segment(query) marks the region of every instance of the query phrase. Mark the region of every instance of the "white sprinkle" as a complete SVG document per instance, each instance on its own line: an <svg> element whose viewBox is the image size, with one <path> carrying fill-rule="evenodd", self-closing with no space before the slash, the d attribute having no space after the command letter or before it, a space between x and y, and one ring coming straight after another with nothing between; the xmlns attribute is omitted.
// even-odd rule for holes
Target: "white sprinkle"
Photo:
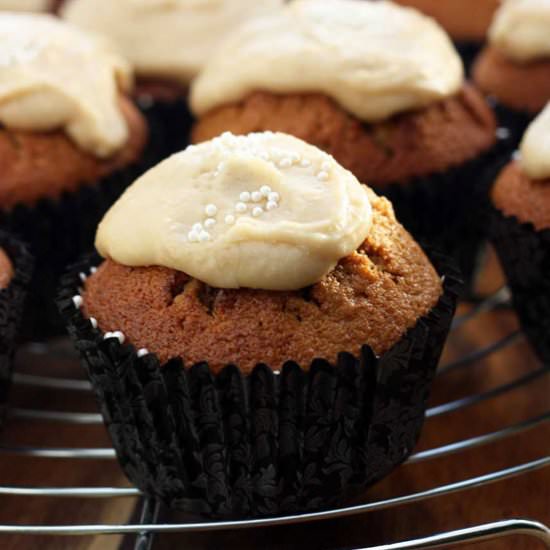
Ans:
<svg viewBox="0 0 550 550"><path fill-rule="evenodd" d="M188 240L191 242L198 242L199 240L199 233L195 231L190 231L188 234Z"/></svg>
<svg viewBox="0 0 550 550"><path fill-rule="evenodd" d="M214 217L217 213L218 211L217 207L213 204L208 204L205 208L205 214L210 217Z"/></svg>
<svg viewBox="0 0 550 550"><path fill-rule="evenodd" d="M268 201L277 203L280 199L280 197L279 193L275 192L271 192L268 196Z"/></svg>
<svg viewBox="0 0 550 550"><path fill-rule="evenodd" d="M285 157L279 161L279 167L282 168L288 168L292 166L292 160L289 158Z"/></svg>
<svg viewBox="0 0 550 550"><path fill-rule="evenodd" d="M280 370L277 370L273 371L273 374L277 376L278 376L282 373L281 372Z"/></svg>
<svg viewBox="0 0 550 550"><path fill-rule="evenodd" d="M149 351L145 348L143 348L139 350L138 349L137 354L138 358L142 358L149 354Z"/></svg>
<svg viewBox="0 0 550 550"><path fill-rule="evenodd" d="M91 324L94 329L97 329L98 325L98 324L97 320L93 317L92 316L89 320Z"/></svg>
<svg viewBox="0 0 550 550"><path fill-rule="evenodd" d="M252 211L252 215L255 217L259 217L264 211L263 208L259 207L255 207Z"/></svg>
<svg viewBox="0 0 550 550"><path fill-rule="evenodd" d="M95 274L97 271L97 267L91 267L90 269L90 273L93 274Z"/></svg>
<svg viewBox="0 0 550 550"><path fill-rule="evenodd" d="M301 163L300 163L302 167L307 167L311 166L311 161L307 159L302 159Z"/></svg>
<svg viewBox="0 0 550 550"><path fill-rule="evenodd" d="M83 304L83 300L81 296L77 295L75 295L72 299L74 305L77 309L81 308Z"/></svg>
<svg viewBox="0 0 550 550"><path fill-rule="evenodd" d="M242 192L239 197L242 202L249 202L251 198L251 196L250 192L244 191L246 192Z"/></svg>
<svg viewBox="0 0 550 550"><path fill-rule="evenodd" d="M205 242L209 241L211 237L209 233L206 231L204 231L199 234L199 241L201 242Z"/></svg>
<svg viewBox="0 0 550 550"><path fill-rule="evenodd" d="M237 202L235 206L235 211L239 213L243 213L246 212L247 208L247 205L243 202Z"/></svg>
<svg viewBox="0 0 550 550"><path fill-rule="evenodd" d="M204 223L204 227L207 229L210 229L215 226L217 222L216 221L214 218L207 218Z"/></svg>
<svg viewBox="0 0 550 550"><path fill-rule="evenodd" d="M120 344L123 344L125 340L125 335L120 331L116 331L112 333L112 337L117 338Z"/></svg>
<svg viewBox="0 0 550 550"><path fill-rule="evenodd" d="M271 187L270 187L266 185L260 188L260 192L264 197L268 197L269 195L272 191Z"/></svg>
<svg viewBox="0 0 550 550"><path fill-rule="evenodd" d="M512 155L513 160L517 161L521 160L521 152L518 150L516 150Z"/></svg>
<svg viewBox="0 0 550 550"><path fill-rule="evenodd" d="M201 223L195 223L192 227L192 231L195 232L199 233L202 231L203 227Z"/></svg>
<svg viewBox="0 0 550 550"><path fill-rule="evenodd" d="M234 216L229 214L225 216L225 222L227 225L231 225L235 223L235 218Z"/></svg>
<svg viewBox="0 0 550 550"><path fill-rule="evenodd" d="M327 172L323 171L322 171L317 174L317 176L318 180L322 181L326 181L329 179L329 175Z"/></svg>
<svg viewBox="0 0 550 550"><path fill-rule="evenodd" d="M113 337L113 333L111 332L107 332L103 335L103 339L106 340Z"/></svg>
<svg viewBox="0 0 550 550"><path fill-rule="evenodd" d="M275 209L278 208L279 204L277 202L273 201L268 201L266 205L266 210L270 211Z"/></svg>
<svg viewBox="0 0 550 550"><path fill-rule="evenodd" d="M502 140L507 139L510 137L510 132L507 128L501 127L496 130L496 136L497 138Z"/></svg>
<svg viewBox="0 0 550 550"><path fill-rule="evenodd" d="M252 201L258 203L256 202L260 202L262 199L262 193L257 191L256 191L251 194Z"/></svg>
<svg viewBox="0 0 550 550"><path fill-rule="evenodd" d="M328 161L324 161L321 167L323 171L328 172L330 171L331 165Z"/></svg>
<svg viewBox="0 0 550 550"><path fill-rule="evenodd" d="M85 282L87 279L87 277L85 273L81 272L80 274L79 272L79 277L82 282Z"/></svg>

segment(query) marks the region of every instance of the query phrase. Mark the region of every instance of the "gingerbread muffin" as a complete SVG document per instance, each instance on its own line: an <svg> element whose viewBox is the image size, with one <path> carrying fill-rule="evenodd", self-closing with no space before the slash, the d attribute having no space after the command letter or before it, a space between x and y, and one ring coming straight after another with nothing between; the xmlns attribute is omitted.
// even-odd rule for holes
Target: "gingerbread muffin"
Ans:
<svg viewBox="0 0 550 550"><path fill-rule="evenodd" d="M141 159L147 139L146 122L130 100L132 77L127 63L103 39L66 24L49 15L0 13L0 42L3 58L0 68L0 155L2 170L0 178L0 225L23 237L37 259L36 278L32 285L31 308L36 315L36 323L29 318L28 328L32 338L56 329L53 319L57 314L54 302L57 280L65 266L93 245L94 228L104 213L130 182L142 172Z"/></svg>
<svg viewBox="0 0 550 550"><path fill-rule="evenodd" d="M521 144L520 156L505 168L494 185L491 198L494 210L493 240L511 289L515 308L523 328L535 350L546 365L550 362L550 153L550 104L529 128Z"/></svg>
<svg viewBox="0 0 550 550"><path fill-rule="evenodd" d="M136 181L113 207L99 225L95 246L105 259L96 270L85 262L66 278L59 303L97 393L119 458L128 476L137 486L179 509L211 515L259 515L314 509L337 501L385 475L411 452L420 431L428 391L454 311L455 296L449 277L440 277L407 231L396 221L391 204L364 186L328 154L289 135L268 133L236 137L229 133L173 156ZM217 470L215 485L206 481ZM325 452L338 447L338 456Z"/></svg>
<svg viewBox="0 0 550 550"><path fill-rule="evenodd" d="M25 298L32 273L33 262L26 246L16 239L6 233L0 231L0 426L1 428L6 409L8 394L12 378L14 358L21 320L23 315Z"/></svg>
<svg viewBox="0 0 550 550"><path fill-rule="evenodd" d="M393 0L398 4L415 8L432 17L444 28L454 41L463 60L468 67L485 41L489 27L495 12L501 4L501 0Z"/></svg>
<svg viewBox="0 0 550 550"><path fill-rule="evenodd" d="M476 84L483 92L495 98L498 103L502 124L514 130L518 142L527 126L536 114L541 111L550 99L550 47L548 37L550 33L550 0L507 0L497 12L489 34L489 44L481 53L474 66L473 77Z"/></svg>
<svg viewBox="0 0 550 550"><path fill-rule="evenodd" d="M192 85L191 104L198 119L193 131L193 142L201 142L228 130L237 134L266 130L290 133L327 151L362 181L391 199L400 220L422 244L435 246L456 257L467 280L472 273L483 224L479 213L481 203L489 185L486 170L498 159L494 150L496 123L491 110L481 95L464 81L462 63L446 34L433 20L412 9L399 7L389 2L359 2L352 0L296 0L274 14L250 22L231 34Z"/></svg>
<svg viewBox="0 0 550 550"><path fill-rule="evenodd" d="M214 2L197 2L193 0L185 0L137 2L133 0L66 0L60 15L65 19L86 29L98 32L111 38L134 66L137 78L135 97L143 113L147 116L158 161L183 148L188 142L192 119L187 103L188 86L191 80L197 74L220 40L232 29L243 21L279 8L284 0L218 0Z"/></svg>

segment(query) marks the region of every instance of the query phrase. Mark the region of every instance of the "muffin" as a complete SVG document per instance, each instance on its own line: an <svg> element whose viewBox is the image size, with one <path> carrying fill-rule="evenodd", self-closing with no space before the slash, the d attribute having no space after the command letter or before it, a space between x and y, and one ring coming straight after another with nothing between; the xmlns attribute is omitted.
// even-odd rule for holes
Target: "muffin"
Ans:
<svg viewBox="0 0 550 550"><path fill-rule="evenodd" d="M213 516L254 516L310 510L335 503L383 477L411 453L421 429L429 388L449 329L456 298L453 276L440 277L407 231L396 221L390 202L377 196L327 154L291 136L272 132L236 137L230 133L172 156L134 183L101 221L95 243L103 259L82 262L65 278L59 304L94 387L122 467L132 482L172 507Z"/></svg>
<svg viewBox="0 0 550 550"><path fill-rule="evenodd" d="M104 213L130 182L142 172L141 158L147 138L146 122L129 98L132 81L129 66L104 40L61 22L51 15L3 13L0 17L0 41L2 56L0 67L0 154L2 173L0 180L0 225L21 236L30 245L37 262L36 276L32 284L31 311L26 327L31 337L38 337L60 328L55 307L55 293L59 276L70 262L74 262L83 252L92 248L95 228Z"/></svg>
<svg viewBox="0 0 550 550"><path fill-rule="evenodd" d="M133 0L67 0L60 14L63 18L84 28L102 33L112 39L134 66L137 77L135 96L138 104L149 121L158 161L187 145L192 120L187 103L188 88L191 80L198 72L221 38L231 29L243 21L275 9L282 5L283 0L219 0L207 2L184 0L137 2Z"/></svg>
<svg viewBox="0 0 550 550"><path fill-rule="evenodd" d="M536 114L541 111L550 99L550 43L548 39L550 32L550 0L507 0L497 12L489 34L489 44L482 52L474 65L473 76L476 85L487 94L494 97L498 103L502 124L513 130L518 143L527 126Z"/></svg>
<svg viewBox="0 0 550 550"><path fill-rule="evenodd" d="M399 4L415 8L432 17L444 28L454 41L466 65L469 66L484 42L494 14L502 0L393 0Z"/></svg>
<svg viewBox="0 0 550 550"><path fill-rule="evenodd" d="M2 424L5 413L8 393L12 377L14 357L27 289L32 273L33 262L26 246L8 234L0 231L0 425Z"/></svg>
<svg viewBox="0 0 550 550"><path fill-rule="evenodd" d="M466 279L470 279L484 227L479 208L495 175L485 173L497 160L494 116L482 96L464 81L462 64L448 37L433 20L412 9L399 7L389 2L358 2L351 0L296 0L274 14L250 22L232 34L207 64L192 86L191 105L198 118L193 131L193 142L201 142L228 130L236 134L267 130L290 133L330 153L360 180L391 199L401 222L423 244L438 248L456 257Z"/></svg>
<svg viewBox="0 0 550 550"><path fill-rule="evenodd" d="M491 198L494 209L493 240L511 289L514 305L525 333L543 362L550 364L550 150L550 104L531 125L522 141L520 157L509 164L500 175L493 188Z"/></svg>

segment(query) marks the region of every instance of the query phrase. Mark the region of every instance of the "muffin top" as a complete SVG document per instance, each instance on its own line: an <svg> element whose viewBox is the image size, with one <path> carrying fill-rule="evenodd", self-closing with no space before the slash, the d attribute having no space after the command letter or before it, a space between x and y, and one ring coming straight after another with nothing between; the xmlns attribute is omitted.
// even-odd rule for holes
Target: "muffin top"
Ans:
<svg viewBox="0 0 550 550"><path fill-rule="evenodd" d="M18 11L41 12L47 12L52 6L52 0L0 0L0 10L7 11Z"/></svg>
<svg viewBox="0 0 550 550"><path fill-rule="evenodd" d="M9 285L14 275L14 270L13 265L10 259L5 251L0 247L0 290L6 289Z"/></svg>
<svg viewBox="0 0 550 550"><path fill-rule="evenodd" d="M126 266L158 265L184 272L212 286L222 288L258 288L266 290L296 290L315 283L333 269L340 259L354 252L368 234L371 224L371 208L366 187L327 154L290 135L268 132L237 137L228 133L170 157L135 182L105 216L97 231L96 246L100 254Z"/></svg>
<svg viewBox="0 0 550 550"><path fill-rule="evenodd" d="M83 297L84 311L103 332L121 334L136 347L156 353L163 362L180 356L188 367L206 360L215 372L231 362L248 373L260 362L277 369L290 359L306 368L318 357L334 362L340 352L358 353L368 343L377 354L383 354L436 305L442 293L441 280L417 244L396 220L390 202L377 196L322 152L289 135L265 133L237 138L229 134L171 157L134 184L112 209L98 229L97 246L106 260L85 282Z"/></svg>
<svg viewBox="0 0 550 550"><path fill-rule="evenodd" d="M490 29L490 43L508 58L521 63L532 61L550 56L550 0L506 0L496 13L494 20Z"/></svg>
<svg viewBox="0 0 550 550"><path fill-rule="evenodd" d="M282 0L72 0L62 9L62 18L85 28L100 32L113 40L132 63L138 76L163 78L186 86L201 68L221 38L231 29L239 25L242 21L278 8L283 4Z"/></svg>
<svg viewBox="0 0 550 550"><path fill-rule="evenodd" d="M317 92L326 94L359 119L368 122L383 120L397 113L425 106L457 93L463 84L463 66L449 38L436 22L412 9L399 7L390 2L361 2L354 0L295 0L272 14L250 21L231 34L212 57L192 86L191 105L196 115L202 115L215 108L228 103L240 101L254 91L264 90L276 93Z"/></svg>
<svg viewBox="0 0 550 550"><path fill-rule="evenodd" d="M43 133L61 129L82 149L98 157L108 157L124 146L128 137L128 128L119 104L119 93L131 87L131 74L128 64L100 37L83 32L48 15L4 13L0 15L0 122L9 129Z"/></svg>

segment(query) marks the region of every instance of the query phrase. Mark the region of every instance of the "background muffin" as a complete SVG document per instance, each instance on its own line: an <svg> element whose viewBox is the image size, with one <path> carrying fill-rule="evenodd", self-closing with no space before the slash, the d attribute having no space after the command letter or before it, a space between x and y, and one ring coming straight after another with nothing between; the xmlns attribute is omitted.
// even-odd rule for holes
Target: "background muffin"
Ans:
<svg viewBox="0 0 550 550"><path fill-rule="evenodd" d="M548 39L550 32L550 0L507 0L497 12L489 34L489 44L482 52L474 65L473 76L476 85L485 93L496 98L500 107L499 113L503 124L514 130L518 142L530 120L542 109L550 99L550 47Z"/></svg>
<svg viewBox="0 0 550 550"><path fill-rule="evenodd" d="M9 388L11 383L13 368L13 363L26 294L32 273L33 262L26 246L13 237L0 231L0 426L4 418Z"/></svg>
<svg viewBox="0 0 550 550"><path fill-rule="evenodd" d="M400 220L422 243L434 245L457 257L467 279L471 275L483 225L480 207L493 175L487 176L484 171L495 162L495 118L481 95L464 82L462 64L449 39L434 21L411 9L398 7L388 2L358 2L347 0L296 0L275 14L250 22L235 32L211 59L192 86L191 103L198 120L193 131L193 141L200 142L226 131L244 134L252 131L273 130L293 134L327 151L360 179L391 198Z"/></svg>
<svg viewBox="0 0 550 550"><path fill-rule="evenodd" d="M134 66L137 77L135 95L139 105L148 119L157 153L157 162L188 144L191 116L187 107L187 92L190 81L199 71L221 38L243 21L275 9L282 5L283 0L218 0L214 2L199 2L187 0L136 2L132 0L68 0L62 9L62 17L70 22L105 35L112 39Z"/></svg>
<svg viewBox="0 0 550 550"><path fill-rule="evenodd" d="M388 200L378 197L325 153L288 135L268 133L237 137L229 134L174 155L137 181L108 213L98 228L96 244L106 261L90 274L90 263L66 278L60 304L97 392L122 465L134 483L176 508L212 515L258 515L313 509L336 501L383 476L410 453L418 437L429 388L454 311L454 296L449 289L450 279L441 279L416 243L396 221ZM145 209L150 214L147 223L141 222ZM84 278L83 292L76 291Z"/></svg>
<svg viewBox="0 0 550 550"><path fill-rule="evenodd" d="M520 158L506 167L497 180L492 191L492 201L494 208L493 239L512 292L515 308L528 338L542 360L547 364L550 359L550 260L550 105L531 125L522 142Z"/></svg>
<svg viewBox="0 0 550 550"><path fill-rule="evenodd" d="M31 308L37 319L28 326L33 336L52 331L51 319L56 315L54 300L58 277L67 264L93 245L94 226L126 185L142 171L140 163L147 137L145 121L129 99L132 81L129 66L104 40L65 24L49 15L0 14L0 44L4 61L0 68L0 157L2 165L0 180L0 225L23 237L30 244L37 261L36 277L32 285Z"/></svg>

